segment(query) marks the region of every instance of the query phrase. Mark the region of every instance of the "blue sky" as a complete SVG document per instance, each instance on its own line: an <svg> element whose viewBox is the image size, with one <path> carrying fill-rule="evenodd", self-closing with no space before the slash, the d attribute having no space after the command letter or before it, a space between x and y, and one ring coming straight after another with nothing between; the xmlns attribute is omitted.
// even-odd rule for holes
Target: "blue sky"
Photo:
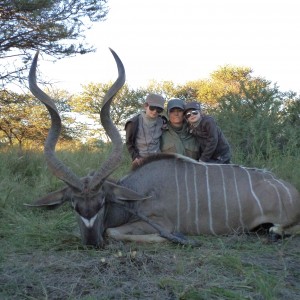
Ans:
<svg viewBox="0 0 300 300"><path fill-rule="evenodd" d="M87 41L98 49L96 53L60 60L55 63L51 63L40 57L39 64L40 69L50 79L57 82L56 87L65 88L71 91L80 91L81 85L91 82L105 82L116 79L117 70L113 58L108 49L109 46L116 51L124 63L127 76L127 83L132 87L146 86L150 79L161 80L171 80L177 83L184 83L191 80L204 79L208 78L210 73L225 65L244 66L252 68L255 76L260 76L277 83L282 91L291 90L300 93L300 82L299 78L300 64L300 20L297 0L137 0L109 0L110 11L106 21L95 24L87 34Z"/></svg>

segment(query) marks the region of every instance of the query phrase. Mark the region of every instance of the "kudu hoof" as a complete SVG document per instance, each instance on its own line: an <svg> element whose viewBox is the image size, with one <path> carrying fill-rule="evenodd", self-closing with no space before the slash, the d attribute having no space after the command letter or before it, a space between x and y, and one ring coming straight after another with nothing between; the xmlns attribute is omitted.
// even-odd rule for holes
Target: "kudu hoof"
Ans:
<svg viewBox="0 0 300 300"><path fill-rule="evenodd" d="M268 242L271 243L277 242L282 239L282 236L276 233L269 233L268 238Z"/></svg>

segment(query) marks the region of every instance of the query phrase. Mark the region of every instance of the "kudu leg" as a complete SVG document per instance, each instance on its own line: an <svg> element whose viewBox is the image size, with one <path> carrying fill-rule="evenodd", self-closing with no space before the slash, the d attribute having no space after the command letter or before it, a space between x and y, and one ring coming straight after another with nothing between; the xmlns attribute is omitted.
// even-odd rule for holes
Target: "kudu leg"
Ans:
<svg viewBox="0 0 300 300"><path fill-rule="evenodd" d="M108 237L118 241L132 242L149 243L157 243L166 242L167 240L159 235L158 233L150 233L144 234L140 233L136 234L136 229L138 228L140 232L142 231L143 227L145 227L145 223L143 222L138 222L131 224L127 224L119 227L113 228L109 228L105 231Z"/></svg>
<svg viewBox="0 0 300 300"><path fill-rule="evenodd" d="M188 239L182 235L177 233L176 234L172 233L167 230L161 225L151 219L140 213L137 210L126 207L122 201L117 200L113 200L113 201L121 206L126 210L132 214L136 216L143 221L148 224L157 231L161 237L166 239L174 243L180 244L183 245L187 245L197 247L195 246L200 246L200 243L194 240ZM141 222L136 222L129 225L125 225L125 227L127 226L131 226L131 228L141 228L142 224L139 225L137 224Z"/></svg>

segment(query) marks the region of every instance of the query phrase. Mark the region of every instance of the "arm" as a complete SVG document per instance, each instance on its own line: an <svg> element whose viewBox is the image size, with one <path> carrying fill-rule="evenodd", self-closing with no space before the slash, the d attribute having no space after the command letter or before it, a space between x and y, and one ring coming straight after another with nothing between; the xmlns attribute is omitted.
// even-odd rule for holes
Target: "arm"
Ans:
<svg viewBox="0 0 300 300"><path fill-rule="evenodd" d="M136 125L135 122L129 121L125 124L126 138L126 146L130 155L131 155L132 159L133 160L135 160L138 156L139 158L139 152L137 148L136 147L135 143L137 127L137 123Z"/></svg>
<svg viewBox="0 0 300 300"><path fill-rule="evenodd" d="M205 144L202 150L203 150L201 154L200 160L205 162L209 161L212 157L216 149L218 142L218 130L215 121L211 118L208 119L204 121L206 122L202 125L205 131L207 136L206 139Z"/></svg>

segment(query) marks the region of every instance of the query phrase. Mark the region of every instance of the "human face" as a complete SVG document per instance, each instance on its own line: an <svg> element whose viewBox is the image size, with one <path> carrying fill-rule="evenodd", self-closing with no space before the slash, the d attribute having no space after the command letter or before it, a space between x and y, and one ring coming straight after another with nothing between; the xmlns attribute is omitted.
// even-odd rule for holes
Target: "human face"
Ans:
<svg viewBox="0 0 300 300"><path fill-rule="evenodd" d="M192 110L188 110L185 114L185 117L187 121L191 124L198 122L200 118L200 112L199 110L195 110L191 109Z"/></svg>
<svg viewBox="0 0 300 300"><path fill-rule="evenodd" d="M160 113L162 113L163 109L159 107L154 106L150 106L147 104L145 104L145 110L146 114L149 118L153 119L157 118Z"/></svg>
<svg viewBox="0 0 300 300"><path fill-rule="evenodd" d="M183 110L179 108L171 108L169 112L169 120L172 126L177 127L181 127L183 123L184 118L183 115Z"/></svg>

